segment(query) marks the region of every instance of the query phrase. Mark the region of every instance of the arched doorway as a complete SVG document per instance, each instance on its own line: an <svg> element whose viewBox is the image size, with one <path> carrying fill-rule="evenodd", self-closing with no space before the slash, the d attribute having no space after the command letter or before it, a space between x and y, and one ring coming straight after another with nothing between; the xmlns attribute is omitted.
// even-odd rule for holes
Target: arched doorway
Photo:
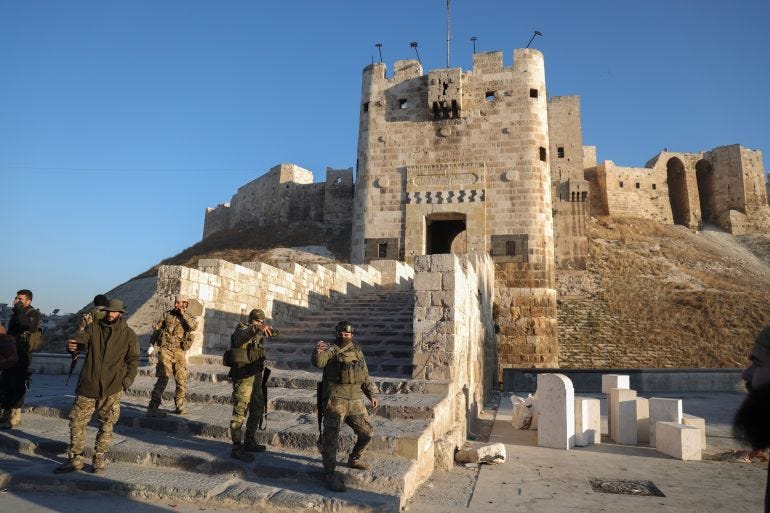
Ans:
<svg viewBox="0 0 770 513"><path fill-rule="evenodd" d="M680 159L676 157L672 157L667 163L667 177L668 191L673 220L674 224L689 226L690 219L689 198L687 188L686 177L684 165Z"/></svg>
<svg viewBox="0 0 770 513"><path fill-rule="evenodd" d="M714 182L714 173L712 165L707 160L701 160L695 165L698 190L702 219L704 223L708 222L713 224L715 215L714 204L714 193L715 189Z"/></svg>
<svg viewBox="0 0 770 513"><path fill-rule="evenodd" d="M426 217L426 254L437 254L450 253L461 254L467 252L466 223L466 217L464 214L452 213L443 213L439 214L433 214Z"/></svg>

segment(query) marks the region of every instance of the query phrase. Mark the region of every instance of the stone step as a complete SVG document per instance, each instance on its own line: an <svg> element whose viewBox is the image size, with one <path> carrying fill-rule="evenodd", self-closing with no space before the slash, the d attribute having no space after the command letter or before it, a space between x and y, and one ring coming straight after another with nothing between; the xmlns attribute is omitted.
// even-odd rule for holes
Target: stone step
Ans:
<svg viewBox="0 0 770 513"><path fill-rule="evenodd" d="M371 375L370 378L380 394L439 394L443 395L447 394L448 380L435 380L431 381L401 377L394 377ZM209 382L228 382L227 376L229 369L221 364L221 357L210 355L198 355L189 359L200 363L188 363L189 383L194 381ZM321 380L321 371L317 369L306 370L271 369L271 375L268 383L269 387L300 388L315 390L317 382ZM149 366L139 367L139 375L155 377L155 367ZM65 378L61 377L62 386Z"/></svg>
<svg viewBox="0 0 770 513"><path fill-rule="evenodd" d="M390 331L378 336L368 336L356 337L355 343L363 348L365 352L370 348L375 348L378 346L396 346L411 350L413 346L413 334L410 332L404 332ZM316 341L321 339L333 342L334 334L328 337L318 336L310 336L309 333L298 332L294 334L281 335L281 337L269 338L265 344L266 351L270 351L271 347L292 346L302 349L307 353L309 358L314 349Z"/></svg>
<svg viewBox="0 0 770 513"><path fill-rule="evenodd" d="M429 419L433 417L433 410L444 397L440 394L404 393L400 394L379 394L380 405L374 414L381 417L392 419L398 418L411 419ZM298 388L268 387L268 411L281 410L298 413L316 414L316 388ZM199 382L189 382L186 393L188 405L195 403L232 405L232 385L226 382ZM149 376L138 376L127 394L147 404L156 380ZM171 380L163 396L164 404L169 405L173 404L175 382Z"/></svg>
<svg viewBox="0 0 770 513"><path fill-rule="evenodd" d="M229 426L232 407L226 404L189 403L186 416L171 415L161 418L146 417L147 398L124 395L119 426L139 428L173 434L183 437L202 437L230 441ZM388 419L378 416L370 418L374 429L371 450L381 452L385 458L393 455L416 460L432 443L432 435L428 428L431 421L427 419ZM315 413L301 413L278 410L269 412L266 429L257 432L256 439L265 445L304 451L315 451L318 438L317 418ZM44 401L28 401L25 411L23 431L27 429L27 418L34 419L38 416L66 419L74 400L72 396L47 397ZM345 425L340 432L340 451L347 454L351 451L356 439L351 429Z"/></svg>
<svg viewBox="0 0 770 513"><path fill-rule="evenodd" d="M411 362L413 352L411 342L397 344L393 342L364 345L362 348L368 364L373 363L380 359L401 359ZM270 345L266 347L268 359L279 361L288 356L294 356L309 360L315 344L306 341L302 344L271 341Z"/></svg>
<svg viewBox="0 0 770 513"><path fill-rule="evenodd" d="M411 356L399 358L395 357L380 360L376 359L367 362L367 366L371 375L372 374L394 376L407 376L411 375L413 366ZM273 368L299 370L308 370L313 368L308 354L300 355L287 355L280 357L268 355L266 362L267 366Z"/></svg>
<svg viewBox="0 0 770 513"><path fill-rule="evenodd" d="M367 472L338 467L350 489L344 493L331 493L323 485L320 455L283 450L279 452L269 451L257 455L256 465L240 462L229 457L230 444L202 438L188 438L182 441L175 437L117 426L109 454L110 463L105 473L100 475L90 473L90 464L83 471L55 475L54 470L65 457L69 433L68 422L29 414L24 421L24 428L3 432L0 436L0 445L4 450L0 458L0 487L17 491L92 493L193 501L210 505L247 507L261 511L366 512L397 512L402 502L415 491L412 481L416 472L416 462L399 458L371 459L372 469ZM87 429L87 441L91 446L96 432L95 426ZM86 455L89 461L93 450L89 445Z"/></svg>

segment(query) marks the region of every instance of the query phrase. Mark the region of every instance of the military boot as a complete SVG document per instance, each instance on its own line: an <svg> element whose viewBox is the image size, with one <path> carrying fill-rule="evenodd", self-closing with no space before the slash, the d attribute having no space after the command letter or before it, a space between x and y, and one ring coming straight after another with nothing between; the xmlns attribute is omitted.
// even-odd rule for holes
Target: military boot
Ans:
<svg viewBox="0 0 770 513"><path fill-rule="evenodd" d="M106 453L95 453L93 457L92 464L92 472L95 474L101 474L105 472L108 464L106 457Z"/></svg>
<svg viewBox="0 0 770 513"><path fill-rule="evenodd" d="M254 439L248 439L244 444L244 449L248 452L263 452L267 449L266 445L259 444Z"/></svg>
<svg viewBox="0 0 770 513"><path fill-rule="evenodd" d="M350 456L347 464L349 468L361 470L370 470L371 466L362 461L359 457Z"/></svg>
<svg viewBox="0 0 770 513"><path fill-rule="evenodd" d="M176 406L175 413L179 415L185 415L187 411L185 405L183 404L181 404Z"/></svg>
<svg viewBox="0 0 770 513"><path fill-rule="evenodd" d="M231 457L238 460L246 462L254 462L255 456L246 451L243 443L240 444L234 444L231 453Z"/></svg>
<svg viewBox="0 0 770 513"><path fill-rule="evenodd" d="M324 477L324 483L327 489L337 492L343 492L347 490L343 477L340 473L336 472L327 472Z"/></svg>
<svg viewBox="0 0 770 513"><path fill-rule="evenodd" d="M69 459L61 465L55 469L55 473L65 473L82 470L84 468L83 455L78 453L77 455L71 455Z"/></svg>
<svg viewBox="0 0 770 513"><path fill-rule="evenodd" d="M148 406L148 408L146 414L147 417L160 418L161 418L168 416L166 412L161 410L156 407Z"/></svg>
<svg viewBox="0 0 770 513"><path fill-rule="evenodd" d="M22 424L21 415L21 408L13 408L9 410L9 415L6 420L6 421L1 424L0 427L4 429L9 429L14 428Z"/></svg>

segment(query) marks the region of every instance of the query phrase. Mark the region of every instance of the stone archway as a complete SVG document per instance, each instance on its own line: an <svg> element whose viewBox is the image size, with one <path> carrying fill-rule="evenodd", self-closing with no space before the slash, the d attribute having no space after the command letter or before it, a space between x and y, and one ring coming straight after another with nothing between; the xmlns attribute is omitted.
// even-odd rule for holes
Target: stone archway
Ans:
<svg viewBox="0 0 770 513"><path fill-rule="evenodd" d="M461 254L467 252L466 222L466 215L457 213L443 213L441 214L433 214L426 217L426 254L437 254L450 253Z"/></svg>
<svg viewBox="0 0 770 513"><path fill-rule="evenodd" d="M672 215L674 224L683 225L689 227L691 214L689 204L689 199L685 169L683 162L678 157L673 157L666 163L667 175L668 192Z"/></svg>
<svg viewBox="0 0 770 513"><path fill-rule="evenodd" d="M714 192L715 194L714 177L714 171L712 165L707 160L701 160L696 163L696 175L702 221L711 223L715 222L716 211L714 207L715 203Z"/></svg>

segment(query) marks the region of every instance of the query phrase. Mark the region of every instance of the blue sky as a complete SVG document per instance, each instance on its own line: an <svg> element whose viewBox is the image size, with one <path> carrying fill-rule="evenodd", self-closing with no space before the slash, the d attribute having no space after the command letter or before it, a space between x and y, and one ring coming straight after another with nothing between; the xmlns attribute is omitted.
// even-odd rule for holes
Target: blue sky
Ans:
<svg viewBox="0 0 770 513"><path fill-rule="evenodd" d="M374 43L382 42L383 59L391 70L394 60L414 57L409 41L416 41L425 70L446 66L446 13L444 0L335 1L159 0L0 0L0 188L4 217L0 266L0 302L9 302L18 288L31 288L41 310L76 311L90 299L200 240L205 208L229 200L236 189L278 163L290 161L313 171L319 181L326 167L345 168L355 165L361 70L378 56ZM618 165L640 166L664 147L677 151L697 151L734 143L765 151L765 169L770 151L769 36L770 3L763 0L728 2L712 0L580 1L520 1L452 0L452 66L470 68L473 34L479 51L503 50L509 66L514 48L525 47L534 29L544 33L532 44L545 54L548 95L581 95L584 144L597 145L599 159L613 159Z"/></svg>

